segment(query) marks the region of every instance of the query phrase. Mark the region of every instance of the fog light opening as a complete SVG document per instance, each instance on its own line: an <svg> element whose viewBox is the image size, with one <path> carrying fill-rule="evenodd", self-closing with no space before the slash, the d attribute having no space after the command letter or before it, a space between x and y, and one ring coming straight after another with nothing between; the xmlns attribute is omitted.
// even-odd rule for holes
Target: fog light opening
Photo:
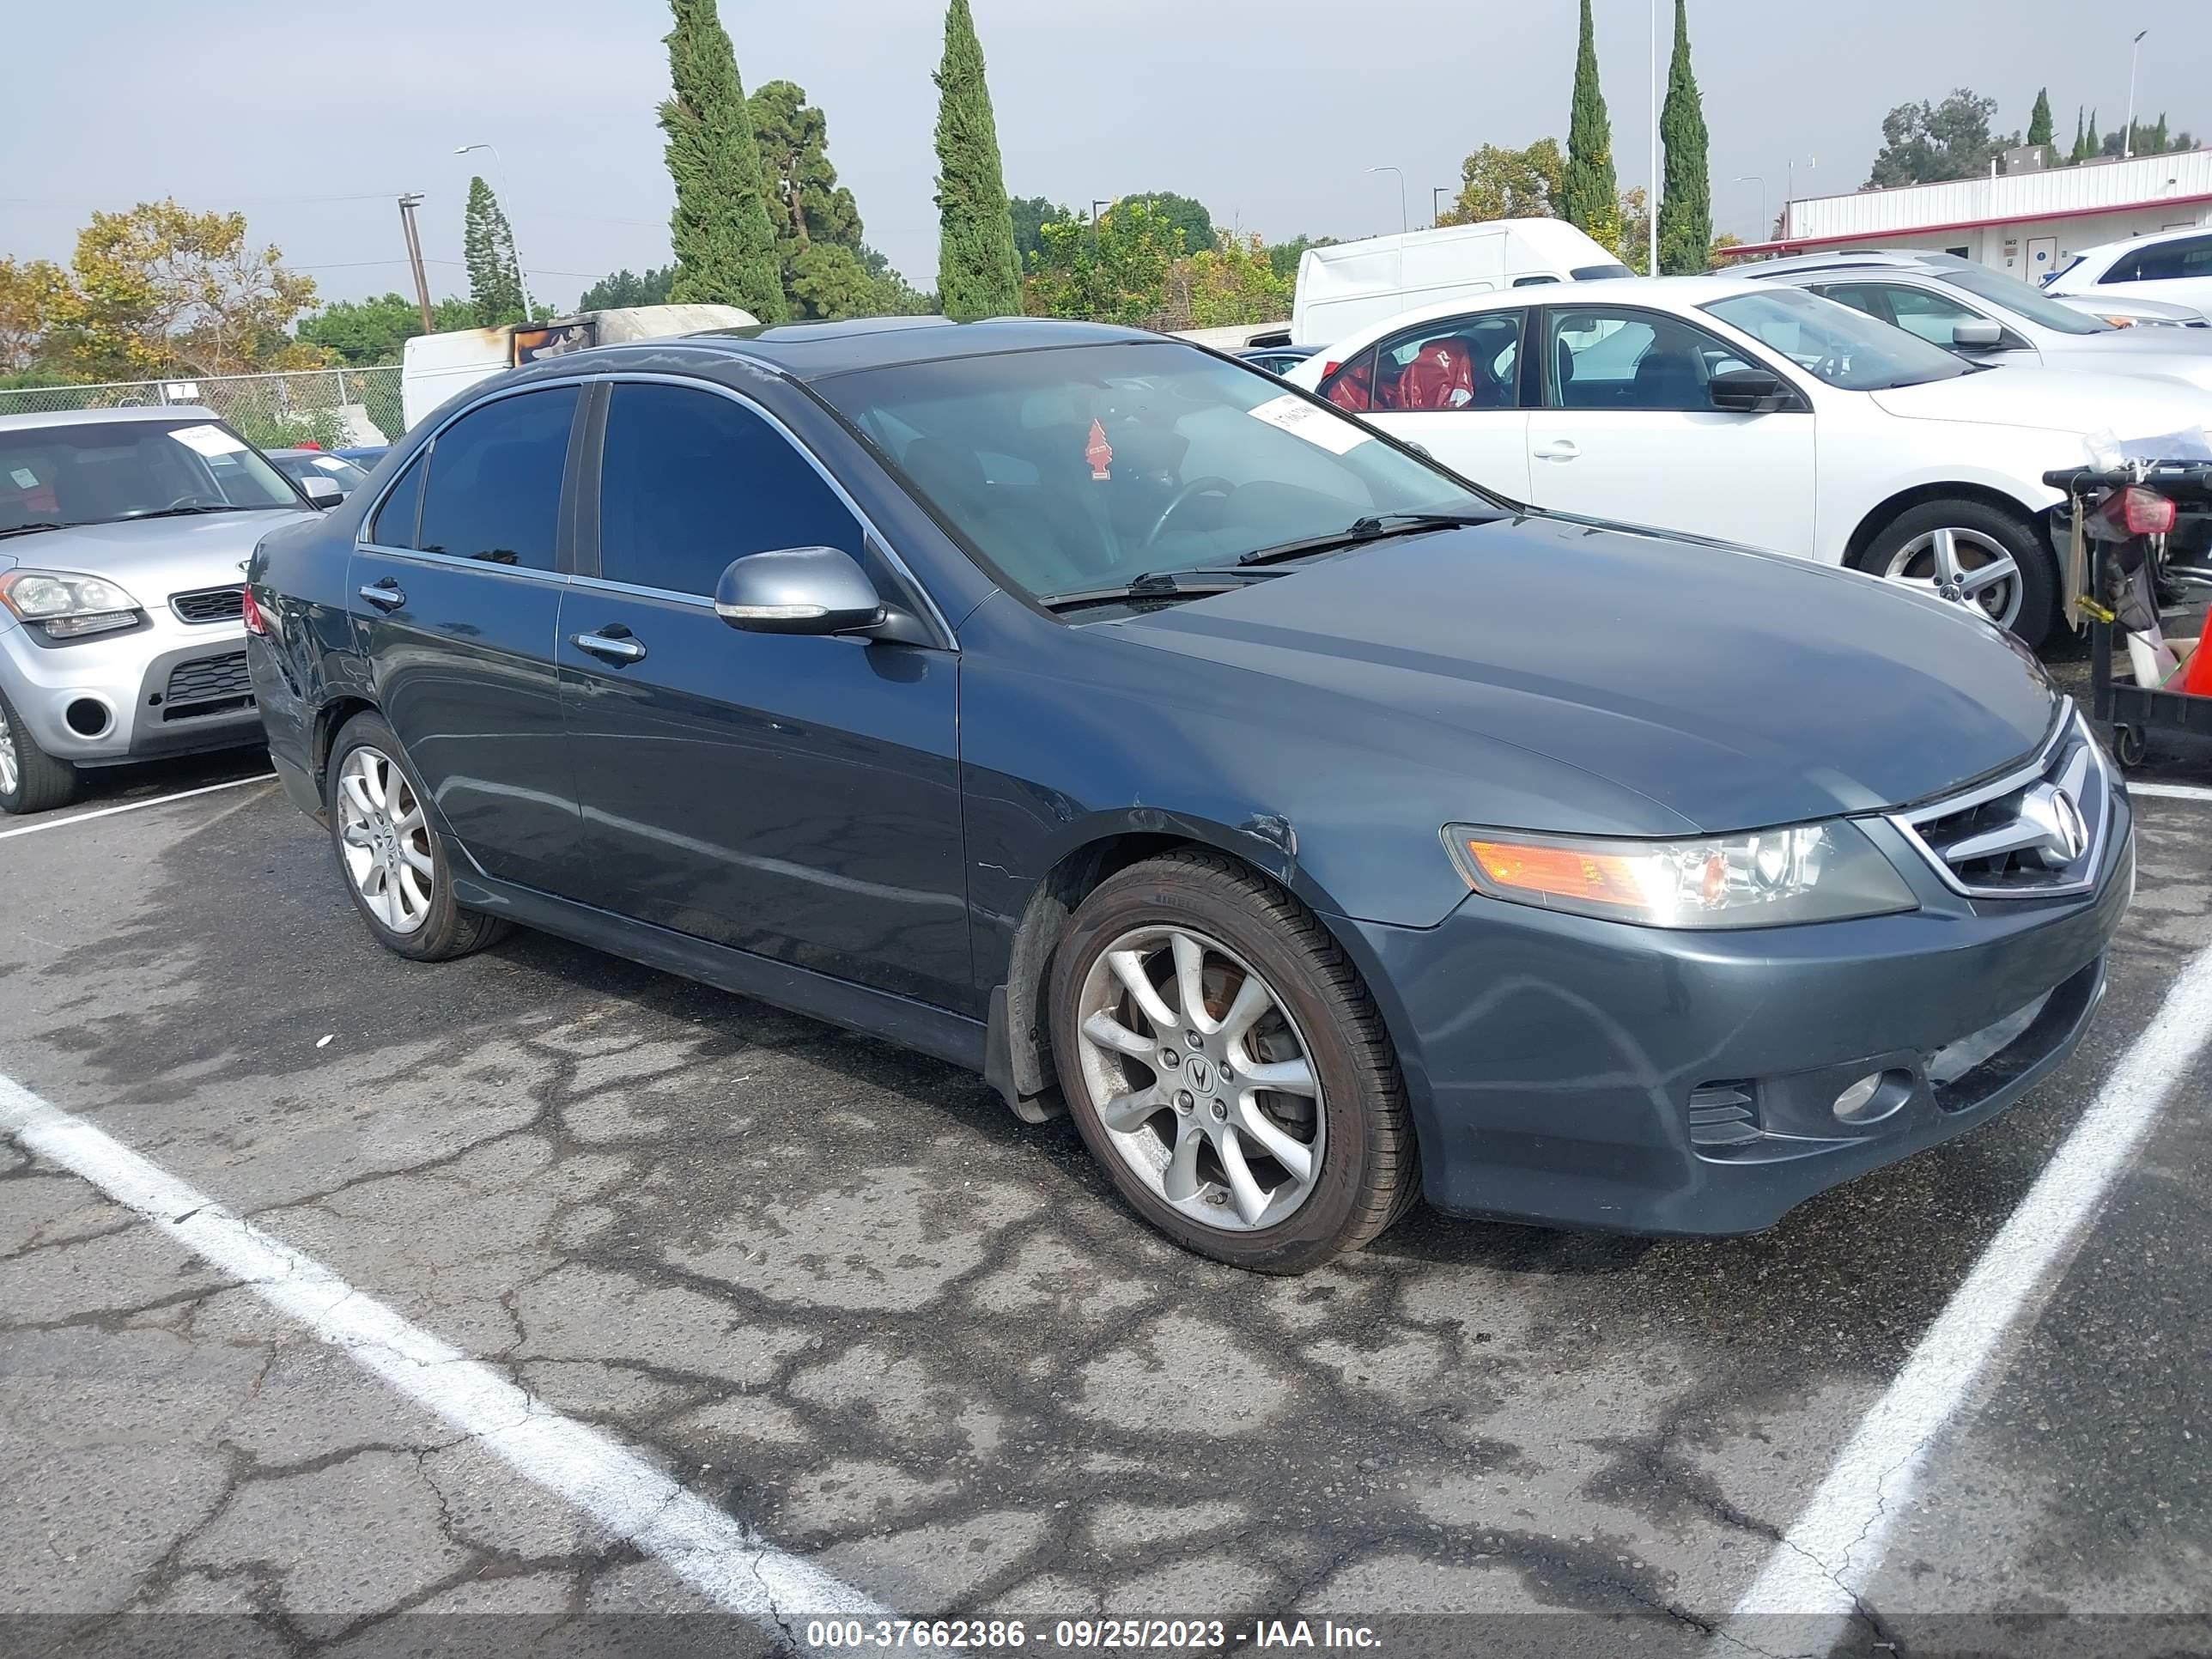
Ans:
<svg viewBox="0 0 2212 1659"><path fill-rule="evenodd" d="M64 712L64 719L72 732L85 738L97 738L106 734L112 722L112 716L106 705L92 698L81 697L70 702Z"/></svg>
<svg viewBox="0 0 2212 1659"><path fill-rule="evenodd" d="M1909 1097L1912 1087L1910 1075L1901 1071L1891 1070L1867 1074L1838 1092L1832 1103L1833 1116L1841 1123L1863 1125L1878 1121L1897 1110Z"/></svg>

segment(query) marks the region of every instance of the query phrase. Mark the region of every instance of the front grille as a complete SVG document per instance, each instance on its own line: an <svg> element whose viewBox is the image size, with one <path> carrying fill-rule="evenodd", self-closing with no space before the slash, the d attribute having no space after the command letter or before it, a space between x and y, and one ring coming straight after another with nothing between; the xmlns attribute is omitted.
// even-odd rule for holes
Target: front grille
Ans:
<svg viewBox="0 0 2212 1659"><path fill-rule="evenodd" d="M1691 1091L1688 1103L1688 1123L1692 1144L1701 1146L1723 1146L1743 1144L1760 1138L1755 1101L1754 1084L1747 1080L1726 1080L1705 1083Z"/></svg>
<svg viewBox="0 0 2212 1659"><path fill-rule="evenodd" d="M238 620L242 617L243 586L229 586L173 593L168 599L173 611L183 622L194 624L210 623Z"/></svg>
<svg viewBox="0 0 2212 1659"><path fill-rule="evenodd" d="M172 671L163 697L162 719L171 720L197 717L253 706L246 653L240 651L183 663Z"/></svg>
<svg viewBox="0 0 2212 1659"><path fill-rule="evenodd" d="M2033 763L2006 777L1891 819L1953 889L1974 897L2040 897L2087 890L2093 883L2111 818L2111 782L2102 753L2077 714L2062 723Z"/></svg>

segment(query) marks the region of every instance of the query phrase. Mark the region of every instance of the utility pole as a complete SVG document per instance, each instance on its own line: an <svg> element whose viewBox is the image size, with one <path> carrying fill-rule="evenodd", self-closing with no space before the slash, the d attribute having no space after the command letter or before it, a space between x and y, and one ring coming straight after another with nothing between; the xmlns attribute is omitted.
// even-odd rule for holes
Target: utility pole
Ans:
<svg viewBox="0 0 2212 1659"><path fill-rule="evenodd" d="M1440 222L1441 212L1441 198L1443 195L1451 191L1454 187L1449 186L1432 187L1432 227Z"/></svg>
<svg viewBox="0 0 2212 1659"><path fill-rule="evenodd" d="M419 193L409 193L398 197L398 204L418 301L422 332L428 334L434 331L432 307L415 216L415 210L425 198Z"/></svg>
<svg viewBox="0 0 2212 1659"><path fill-rule="evenodd" d="M2135 35L2131 48L2130 84L2125 126L2124 130L2123 160L2130 159L2132 155L2132 140L2135 125L2136 73L2141 43L2149 31L2146 29Z"/></svg>

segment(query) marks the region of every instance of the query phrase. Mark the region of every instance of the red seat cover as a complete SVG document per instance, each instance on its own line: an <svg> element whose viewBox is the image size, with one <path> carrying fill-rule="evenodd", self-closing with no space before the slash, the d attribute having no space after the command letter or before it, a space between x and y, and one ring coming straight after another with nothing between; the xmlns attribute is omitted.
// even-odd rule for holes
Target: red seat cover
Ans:
<svg viewBox="0 0 2212 1659"><path fill-rule="evenodd" d="M1402 372L1397 385L1397 407L1409 410L1437 410L1466 407L1474 403L1477 381L1474 356L1465 340L1444 337L1425 344Z"/></svg>

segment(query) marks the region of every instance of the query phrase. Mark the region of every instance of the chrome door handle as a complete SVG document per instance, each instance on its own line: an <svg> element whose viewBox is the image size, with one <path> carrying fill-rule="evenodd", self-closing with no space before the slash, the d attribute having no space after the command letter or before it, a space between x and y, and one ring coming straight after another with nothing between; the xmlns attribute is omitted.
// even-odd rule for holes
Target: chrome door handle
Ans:
<svg viewBox="0 0 2212 1659"><path fill-rule="evenodd" d="M571 643L579 649L616 664L630 664L643 659L647 654L646 647L635 639L600 634L579 634L572 636Z"/></svg>
<svg viewBox="0 0 2212 1659"><path fill-rule="evenodd" d="M387 578L375 584L363 585L357 590L359 597L368 604L386 611L396 611L406 603L405 596L394 580Z"/></svg>
<svg viewBox="0 0 2212 1659"><path fill-rule="evenodd" d="M1580 453L1578 446L1571 441L1561 440L1538 447L1533 453L1534 458L1552 461L1565 461L1577 459Z"/></svg>

